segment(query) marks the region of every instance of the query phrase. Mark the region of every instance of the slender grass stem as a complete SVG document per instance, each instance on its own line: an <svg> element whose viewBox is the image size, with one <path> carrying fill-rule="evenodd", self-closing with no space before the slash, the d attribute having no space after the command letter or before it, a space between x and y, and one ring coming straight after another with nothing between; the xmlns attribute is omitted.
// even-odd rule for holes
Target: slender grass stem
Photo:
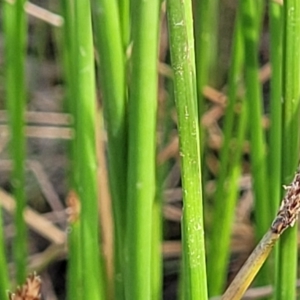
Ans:
<svg viewBox="0 0 300 300"><path fill-rule="evenodd" d="M0 276L1 280L0 283L0 295L1 299L7 299L7 291L10 288L9 283L8 271L7 264L5 246L5 242L2 225L0 227L0 267L1 265L0 272ZM0 220L1 224L3 224L2 221L2 213L0 210Z"/></svg>
<svg viewBox="0 0 300 300"><path fill-rule="evenodd" d="M121 32L123 48L124 52L125 52L128 46L130 39L130 27L131 23L130 16L130 0L118 0L119 14L120 21L121 27Z"/></svg>
<svg viewBox="0 0 300 300"><path fill-rule="evenodd" d="M262 101L261 88L258 76L258 62L257 55L259 39L260 17L261 10L256 6L256 2L249 0L241 2L243 14L243 31L245 51L245 72L246 96L249 108L249 116L252 121L250 126L251 148L251 165L252 169L255 198L255 215L257 227L257 236L258 238L262 237L272 219L272 216L270 212L269 205L267 178L265 139L263 129L261 124L262 112Z"/></svg>
<svg viewBox="0 0 300 300"><path fill-rule="evenodd" d="M128 181L127 200L128 198L126 237L126 299L149 300L151 296L151 258L152 216L153 202L155 198L155 167L156 163L155 154L155 149L157 93L157 82L158 78L157 71L158 41L159 9L159 0L143 1L132 1L132 35L133 43L131 63L131 72L130 95L128 106L129 108L129 144L128 167Z"/></svg>
<svg viewBox="0 0 300 300"><path fill-rule="evenodd" d="M17 282L22 283L26 280L27 257L27 230L23 215L24 209L26 204L25 185L25 166L26 144L24 129L24 115L26 99L25 82L25 71L26 39L27 23L24 10L24 0L18 0L12 3L10 2L5 2L4 7L5 50L6 62L5 70L6 84L6 95L10 126L11 140L10 148L13 162L13 169L11 179L14 194L17 205L16 206L15 220L16 232L13 248L17 274Z"/></svg>
<svg viewBox="0 0 300 300"><path fill-rule="evenodd" d="M251 120L250 133L251 171L253 179L253 186L255 198L255 210L256 236L258 240L263 236L268 227L268 225L272 219L273 215L269 207L273 205L269 197L267 174L266 146L265 142L264 130L262 126L263 105L262 93L258 75L258 50L260 33L261 21L263 10L263 2L247 0L241 2L242 8L242 17L245 54L245 74L246 96L249 112L249 119ZM268 265L259 273L258 281L262 284L269 283L270 274L268 269Z"/></svg>
<svg viewBox="0 0 300 300"><path fill-rule="evenodd" d="M286 183L291 177L298 163L299 155L299 124L300 78L300 52L298 43L299 39L300 25L300 5L299 1L293 0L288 0L284 2L283 50L282 85L282 111L283 115L282 126L282 182ZM297 228L295 227L284 234L280 242L277 265L275 290L275 299L296 299L295 288L297 269Z"/></svg>
<svg viewBox="0 0 300 300"><path fill-rule="evenodd" d="M126 110L125 79L126 66L121 31L121 25L119 19L119 12L115 1L105 0L93 1L94 7L95 27L97 46L99 53L99 68L100 78L103 96L104 114L108 136L108 161L110 188L113 203L115 247L115 280L116 298L120 299L124 298L124 239L126 226L125 213L127 205L126 197L127 173L127 133ZM127 5L124 0L124 5Z"/></svg>
<svg viewBox="0 0 300 300"><path fill-rule="evenodd" d="M61 50L62 48L63 75L66 81L66 97L67 101L66 106L66 110L73 115L75 115L76 109L76 103L72 100L76 98L76 88L77 84L76 69L76 64L73 62L76 61L75 44L74 19L74 8L71 2L65 1L61 1L60 4L61 12L64 19L64 25L62 28L61 42L62 44ZM75 153L76 147L71 148L71 160L73 164L77 161ZM74 186L74 176L71 176L71 185ZM70 175L75 175L72 171ZM76 119L72 121L75 123Z"/></svg>
<svg viewBox="0 0 300 300"><path fill-rule="evenodd" d="M183 196L184 203L182 225L183 258L184 268L183 274L185 275L184 284L183 283L185 299L207 299L206 275L204 241L202 201L201 172L199 130L199 125L196 95L194 56L193 41L188 39L192 37L188 33L191 29L186 26L191 23L186 22L187 10L191 5L186 5L186 1L168 0L167 5L168 22L170 38L171 60L174 72L175 88L175 95L178 118L178 126L179 130Z"/></svg>
<svg viewBox="0 0 300 300"><path fill-rule="evenodd" d="M162 239L162 199L161 194L157 195L153 204L152 223L152 232L151 255L151 299L158 299L156 300L162 299L161 291L162 289L162 255L161 251Z"/></svg>
<svg viewBox="0 0 300 300"><path fill-rule="evenodd" d="M195 15L195 43L196 47L195 64L197 75L196 83L198 103L198 112L200 119L206 109L205 105L205 100L203 94L203 88L209 84L215 84L214 77L212 74L215 72L217 49L217 30L218 10L219 6L218 1L212 0L203 0L199 1L194 1ZM205 129L200 127L200 134L202 142L201 145L201 155L204 155L205 151ZM210 20L216 20L213 22Z"/></svg>
<svg viewBox="0 0 300 300"><path fill-rule="evenodd" d="M162 216L164 199L165 179L170 169L171 162L167 161L161 165L158 161L157 174L157 193L153 208L153 225L152 233L153 237L152 248L152 269L151 273L152 287L151 289L152 293L152 299L162 299L162 293L163 271L163 261L161 249L163 238L163 214ZM158 107L158 122L158 126L162 131L162 138L157 150L159 152L168 144L174 124L171 117L172 111L174 108L173 80L169 78L164 79L168 97L163 101L161 107Z"/></svg>
<svg viewBox="0 0 300 300"><path fill-rule="evenodd" d="M279 200L281 197L281 164L277 162L281 161L282 145L282 104L281 106L282 90L282 5L273 1L269 3L270 7L269 9L270 17L270 38L271 42L270 53L270 58L272 69L272 75L270 83L271 88L270 93L270 119L271 125L269 135L269 182L270 198L272 199L273 207L272 211L275 213Z"/></svg>
<svg viewBox="0 0 300 300"><path fill-rule="evenodd" d="M67 289L67 300L84 300L83 291L83 271L82 264L83 266L82 259L82 243L81 232L80 227L81 229L80 219L72 221L69 225L70 227L70 232L68 238L68 244L70 249L68 258ZM77 197L73 200L78 201Z"/></svg>
<svg viewBox="0 0 300 300"><path fill-rule="evenodd" d="M226 271L228 263L230 238L231 234L231 228L237 196L237 190L236 175L231 176L237 172L231 172L237 168L241 155L242 146L245 132L246 109L244 107L240 119L242 122L239 127L241 139L234 151L234 162L231 158L233 130L235 112L235 108L237 96L237 83L240 79L241 75L243 59L243 49L242 32L240 16L237 17L233 46L232 59L229 81L229 94L227 106L225 113L224 132L224 139L221 152L220 169L215 196L215 206L213 218L213 223L208 259L209 268L208 271L208 281L209 295L211 296L220 294L223 290L226 278Z"/></svg>
<svg viewBox="0 0 300 300"><path fill-rule="evenodd" d="M7 289L8 291L10 287L9 284L9 280L7 264L6 251L5 239L3 229L4 231L3 223L4 225L3 220L2 211L0 211L0 267L1 265L0 272L0 278L3 280L0 280L0 298L2 299L6 299L7 297ZM5 4L1 4L0 8L4 8Z"/></svg>
<svg viewBox="0 0 300 300"><path fill-rule="evenodd" d="M273 1L269 5L270 46L270 61L272 70L272 74L270 82L270 122L271 124L269 134L269 183L270 199L272 199L272 212L275 212L277 206L281 195L281 178L282 168L281 164L282 154L282 106L281 102L282 98L282 53L283 45L282 38L283 12L282 5ZM278 244L275 253L275 261L277 261L279 251ZM276 282L276 272L274 278ZM272 267L276 264L273 262Z"/></svg>
<svg viewBox="0 0 300 300"><path fill-rule="evenodd" d="M76 75L76 65L77 58L75 49L74 14L74 8L71 2L67 1L61 1L61 8L64 19L64 23L62 36L64 37L61 42L62 42L64 73L66 84L66 96L67 100L66 104L67 110L74 118L74 127L77 128L77 118L75 117L77 112L77 104L75 100L77 95L78 79ZM73 221L69 223L70 228L68 238L69 255L68 259L67 282L67 300L83 300L83 280L81 227L80 220ZM70 144L69 150L69 154L71 165L69 172L69 176L71 191L68 197L73 197L73 203L78 200L78 192L76 183L79 169L77 165L79 158L79 150L76 144L78 139L73 139ZM68 204L69 206L72 202L70 200ZM73 209L70 206L69 209Z"/></svg>
<svg viewBox="0 0 300 300"><path fill-rule="evenodd" d="M196 0L195 3L195 30L196 52L197 83L198 97L202 97L203 87L208 84L214 85L217 82L214 82L218 76L216 73L217 49L218 16L219 2L214 0ZM204 113L201 109L200 114ZM212 23L211 20L216 20Z"/></svg>
<svg viewBox="0 0 300 300"><path fill-rule="evenodd" d="M95 132L96 103L95 94L94 53L91 20L91 16L90 1L74 1L74 15L75 51L77 59L74 63L76 67L76 75L78 79L77 91L76 123L76 128L75 144L78 148L80 154L80 158L76 165L78 168L77 173L76 184L79 197L81 204L81 213L80 220L82 239L82 257L83 279L83 294L86 299L105 299L105 289L102 260L99 247L99 225L98 214L97 171Z"/></svg>

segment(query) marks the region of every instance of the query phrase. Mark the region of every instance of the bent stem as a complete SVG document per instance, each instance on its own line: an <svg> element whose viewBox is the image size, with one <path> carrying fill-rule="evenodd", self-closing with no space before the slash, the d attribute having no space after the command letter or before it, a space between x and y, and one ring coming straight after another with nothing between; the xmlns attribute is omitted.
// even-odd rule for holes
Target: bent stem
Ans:
<svg viewBox="0 0 300 300"><path fill-rule="evenodd" d="M222 300L239 300L251 283L258 272L269 255L275 243L286 229L293 226L297 220L300 209L300 174L298 170L290 186L286 187L287 192L282 202L278 212L270 228L240 270L222 297Z"/></svg>

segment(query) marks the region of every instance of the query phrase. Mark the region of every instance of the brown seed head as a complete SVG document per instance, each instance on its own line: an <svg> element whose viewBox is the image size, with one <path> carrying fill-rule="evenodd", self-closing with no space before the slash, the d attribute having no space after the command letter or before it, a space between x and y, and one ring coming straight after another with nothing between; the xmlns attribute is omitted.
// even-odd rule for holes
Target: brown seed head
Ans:
<svg viewBox="0 0 300 300"><path fill-rule="evenodd" d="M300 175L299 170L295 176L290 186L284 186L287 191L276 217L272 224L271 229L274 233L280 234L288 227L293 226L298 218L298 215L300 211Z"/></svg>

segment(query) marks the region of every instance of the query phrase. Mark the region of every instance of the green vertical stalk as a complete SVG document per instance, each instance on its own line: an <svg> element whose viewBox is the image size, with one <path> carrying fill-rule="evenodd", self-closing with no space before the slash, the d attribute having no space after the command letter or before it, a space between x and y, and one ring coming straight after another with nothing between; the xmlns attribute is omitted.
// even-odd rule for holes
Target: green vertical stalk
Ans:
<svg viewBox="0 0 300 300"><path fill-rule="evenodd" d="M99 233L97 179L97 171L95 132L96 103L95 92L94 55L92 31L90 2L87 0L83 1L74 1L75 20L74 24L75 42L75 51L77 59L74 63L76 67L76 74L78 82L77 88L76 107L77 111L75 115L76 121L76 127L75 144L78 148L80 155L79 161L75 164L78 168L76 182L77 189L81 203L81 215L80 220L82 239L82 257L83 279L83 295L85 299L105 299L105 291L103 273L102 258L100 254L99 243Z"/></svg>
<svg viewBox="0 0 300 300"><path fill-rule="evenodd" d="M280 159L281 161L282 143L281 139L282 137L282 108L281 104L282 90L282 5L272 0L269 5L270 23L270 40L271 44L270 51L270 58L272 69L272 75L270 83L271 90L270 91L270 119L271 125L270 129L269 156L269 184L270 198L273 204L272 211L275 215L281 196L281 166Z"/></svg>
<svg viewBox="0 0 300 300"><path fill-rule="evenodd" d="M121 28L121 32L123 48L124 54L129 44L130 38L130 0L118 0L119 14Z"/></svg>
<svg viewBox="0 0 300 300"><path fill-rule="evenodd" d="M256 236L259 240L264 234L268 228L273 216L273 212L269 209L273 205L268 192L267 162L266 155L265 133L262 126L263 104L261 86L259 81L258 72L259 67L258 60L258 50L261 24L263 1L258 1L246 0L241 2L243 19L242 17L245 57L245 74L246 96L246 100L248 104L249 118L251 120L250 133L251 169L253 180L253 186L255 198L255 210ZM269 283L270 273L268 273L268 264L261 271L258 278L260 284L265 284Z"/></svg>
<svg viewBox="0 0 300 300"><path fill-rule="evenodd" d="M282 106L281 102L282 96L282 53L283 41L282 37L283 13L282 5L272 0L269 4L269 15L270 37L270 60L272 72L270 83L270 122L271 124L269 132L269 184L270 198L272 202L272 212L275 215L278 205L280 202L282 190L282 177L281 179L282 171L281 167L282 153ZM278 264L279 247L278 244L275 248L275 264L272 264L272 267ZM278 281L276 280L276 271L273 280Z"/></svg>
<svg viewBox="0 0 300 300"><path fill-rule="evenodd" d="M217 295L222 293L227 276L227 272L230 244L231 229L234 217L235 204L237 199L238 193L237 179L236 174L240 172L232 170L239 169L238 165L240 161L245 131L246 110L243 106L243 113L240 117L239 132L240 140L234 149L232 149L232 137L234 137L233 129L235 114L235 108L237 101L237 91L238 87L237 82L239 82L241 75L243 60L243 44L241 22L241 16L238 14L235 27L233 46L231 67L229 77L229 90L228 101L225 113L224 130L224 139L221 152L220 167L220 172L218 177L215 198L215 206L213 218L213 223L211 235L211 240L208 257L208 287L210 296Z"/></svg>
<svg viewBox="0 0 300 300"><path fill-rule="evenodd" d="M211 83L216 83L214 75L216 64L217 47L218 25L217 21L219 17L218 12L219 5L218 1L212 0L197 0L194 5L195 9L195 26L196 62L197 79L196 83L198 96L198 108L199 116L201 116L205 110L204 106L205 106L204 102L203 91L204 86ZM205 134L201 133L203 139ZM201 146L205 146L203 142ZM214 19L214 22L210 21Z"/></svg>
<svg viewBox="0 0 300 300"><path fill-rule="evenodd" d="M157 300L162 299L161 290L162 292L162 253L161 249L162 241L162 199L161 194L156 196L153 204L152 215L152 231L151 254L151 300Z"/></svg>
<svg viewBox="0 0 300 300"><path fill-rule="evenodd" d="M236 139L230 156L232 159L224 185L223 194L223 198L218 199L223 201L218 203L220 206L214 217L212 239L212 243L210 246L211 253L208 260L209 270L208 274L210 279L208 285L211 295L217 295L217 286L220 294L223 290L227 277L227 270L230 252L228 250L230 247L230 243L231 231L234 217L235 205L238 198L238 181L241 175L241 169L240 165L247 127L248 117L248 109L245 103L241 103L241 109L238 122L238 130ZM212 273L214 269L216 273Z"/></svg>
<svg viewBox="0 0 300 300"><path fill-rule="evenodd" d="M196 0L195 3L195 30L196 52L197 84L199 97L203 97L202 94L204 85L211 83L215 83L216 77L216 71L217 52L218 30L219 8L219 1L213 0ZM215 22L211 22L212 19Z"/></svg>
<svg viewBox="0 0 300 300"><path fill-rule="evenodd" d="M69 113L73 115L76 111L76 103L73 101L76 97L77 78L75 72L76 74L76 65L74 61L76 62L75 43L74 20L74 6L73 1L61 1L60 4L61 11L64 21L62 28L62 33L59 37L61 38L60 42L62 43L62 50L63 74L65 78L66 84L66 98L67 100L66 105L66 109ZM71 151L71 155L73 155L74 148ZM75 175L71 171L71 175ZM72 182L71 185L75 185ZM71 159L72 162L74 159Z"/></svg>
<svg viewBox="0 0 300 300"><path fill-rule="evenodd" d="M184 291L185 299L207 299L204 239L202 201L201 172L198 109L196 95L195 63L193 59L194 55L193 41L188 39L191 28L187 28L188 24L185 19L187 13L185 10L190 7L190 3L186 6L186 1L170 0L167 3L167 9L172 66L174 71L175 89L175 95L178 117L178 123L180 142L181 165L182 171L183 199L184 203L182 225L182 231L184 274Z"/></svg>
<svg viewBox="0 0 300 300"><path fill-rule="evenodd" d="M11 137L11 142L10 146L13 163L13 167L11 179L14 194L16 202L15 222L16 230L16 236L14 242L13 248L17 274L17 282L22 283L26 280L27 252L27 229L23 218L23 214L26 203L25 188L25 166L26 146L24 128L24 115L26 99L25 80L24 73L26 49L26 38L27 24L24 9L25 0L17 0L13 2L5 2L4 7L5 52L5 58L6 98L8 111Z"/></svg>
<svg viewBox="0 0 300 300"><path fill-rule="evenodd" d="M159 16L159 0L134 0L132 4L132 36L133 44L131 64L131 73L130 96L128 105L129 109L129 144L128 167L128 184L127 197L128 201L127 216L126 249L126 299L147 300L151 299L151 242L152 216L153 202L155 198L155 145L157 94L157 79L158 34Z"/></svg>
<svg viewBox="0 0 300 300"><path fill-rule="evenodd" d="M0 295L1 299L7 299L7 290L9 290L9 280L7 264L5 246L5 241L4 237L2 223L3 225L2 212L1 210L0 212L0 223L1 221L0 230L0 267L1 265L0 272L0 279L1 277L0 286Z"/></svg>
<svg viewBox="0 0 300 300"><path fill-rule="evenodd" d="M170 170L171 162L167 161L157 167L157 193L153 208L152 237L152 250L151 277L152 285L151 289L152 295L151 299L156 300L162 299L162 295L163 269L163 265L162 250L161 250L163 238L163 218L162 214L164 197L164 182ZM174 107L173 90L173 80L169 78L164 78L167 94L166 98L159 109L162 114L158 113L158 126L162 132L161 142L158 146L157 152L162 150L169 142L174 123L171 117L172 111Z"/></svg>
<svg viewBox="0 0 300 300"><path fill-rule="evenodd" d="M67 111L74 116L74 126L76 129L77 123L76 112L77 104L74 100L77 96L77 87L78 85L76 73L76 65L77 57L75 51L74 11L74 6L72 1L60 1L61 8L64 19L64 25L62 28L62 35L63 39L61 40L63 53L64 75L66 83L66 101ZM67 285L67 300L83 300L83 279L81 229L80 219L79 219L69 224L70 228L68 238L69 255L68 256ZM69 153L71 167L69 173L70 186L75 195L78 195L76 180L78 177L78 170L77 164L79 160L78 154L77 139L73 139L70 144Z"/></svg>
<svg viewBox="0 0 300 300"><path fill-rule="evenodd" d="M93 2L93 9L95 18L94 27L96 35L97 47L99 54L99 69L101 85L103 96L104 115L108 137L108 165L110 188L113 204L114 221L115 265L115 297L118 299L124 299L124 240L126 224L126 216L125 212L127 207L126 194L127 170L127 133L126 122L125 67L125 57L123 49L122 34L118 8L115 0L98 0Z"/></svg>
<svg viewBox="0 0 300 300"><path fill-rule="evenodd" d="M300 22L300 2L295 0L288 0L284 2L283 64L282 70L283 74L282 83L282 114L283 118L282 123L282 182L286 183L290 182L297 167L299 156L299 122L300 80L300 50L299 46ZM297 225L293 228L285 232L280 240L278 255L275 289L275 299L296 299L296 292L295 288L297 271Z"/></svg>
<svg viewBox="0 0 300 300"><path fill-rule="evenodd" d="M245 51L245 72L246 96L249 108L249 118L252 120L250 128L251 146L251 165L252 169L255 198L255 215L257 227L257 237L260 238L264 235L272 219L272 216L269 207L268 187L267 182L266 153L264 132L262 126L262 102L261 88L258 76L258 68L259 68L257 56L258 50L260 22L261 12L256 1L246 0L242 1L243 21L243 32Z"/></svg>
<svg viewBox="0 0 300 300"><path fill-rule="evenodd" d="M1 265L0 272L0 278L2 279L0 282L0 298L3 299L7 299L7 291L9 288L9 280L7 263L6 256L5 242L3 228L3 222L2 213L0 210L0 267ZM4 5L3 2L0 7L1 9L4 8L5 3ZM5 37L8 38L8 36ZM3 17L4 19L4 14Z"/></svg>
<svg viewBox="0 0 300 300"><path fill-rule="evenodd" d="M80 219L79 219L69 224L70 228L69 232L68 241L69 253L68 253L67 288L67 300L81 300L85 299L83 292L84 292L83 287L83 279L82 246L81 232L80 227L81 229Z"/></svg>

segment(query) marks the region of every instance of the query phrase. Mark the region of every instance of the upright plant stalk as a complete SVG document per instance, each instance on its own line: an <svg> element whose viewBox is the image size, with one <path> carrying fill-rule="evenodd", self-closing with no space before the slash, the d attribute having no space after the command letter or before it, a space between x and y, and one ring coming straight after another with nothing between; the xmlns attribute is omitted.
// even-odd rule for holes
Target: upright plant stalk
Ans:
<svg viewBox="0 0 300 300"><path fill-rule="evenodd" d="M166 161L157 167L157 192L153 207L152 238L152 265L151 277L152 285L151 289L152 295L151 299L162 299L162 292L163 271L163 263L161 247L163 238L163 216L162 216L164 193L166 177L170 170L170 161ZM159 152L168 144L174 124L171 115L172 109L174 108L173 93L173 80L169 78L164 78L167 92L166 100L165 98L159 110L162 114L158 113L159 118L158 121L158 126L162 132L162 138L157 150Z"/></svg>
<svg viewBox="0 0 300 300"><path fill-rule="evenodd" d="M271 88L270 93L270 119L271 125L270 129L269 166L269 183L270 199L272 199L273 205L272 211L275 213L281 196L281 163L279 163L281 159L282 143L281 139L282 137L282 107L281 103L282 91L282 21L282 5L272 0L269 5L270 23L270 39L271 43L270 52L270 58L272 69L272 75L270 83Z"/></svg>
<svg viewBox="0 0 300 300"><path fill-rule="evenodd" d="M161 290L162 292L162 252L161 250L162 240L162 195L161 190L160 193L156 195L153 205L152 214L152 232L151 255L151 299L155 299L159 300L162 299Z"/></svg>
<svg viewBox="0 0 300 300"><path fill-rule="evenodd" d="M83 272L82 247L81 222L80 218L75 217L77 212L75 210L74 217L70 218L69 222L70 230L68 238L68 243L69 251L68 255L67 286L67 300L84 300L83 279ZM67 204L71 205L69 208L73 211L79 200L76 193L70 192L68 201L71 201Z"/></svg>
<svg viewBox="0 0 300 300"><path fill-rule="evenodd" d="M197 84L199 96L202 95L202 91L203 87L211 81L214 69L214 65L212 65L216 62L217 48L217 37L218 25L216 20L218 20L218 9L219 3L215 0L196 0L195 3L195 29L196 51ZM213 19L216 22L209 22Z"/></svg>
<svg viewBox="0 0 300 300"><path fill-rule="evenodd" d="M270 83L270 122L271 124L269 132L269 151L268 149L269 157L269 186L270 198L272 202L272 213L275 213L282 191L282 167L281 163L282 157L282 106L281 102L282 96L282 53L283 41L282 37L283 13L282 4L271 1L269 4L269 17L270 39L270 60L272 72ZM271 265L273 267L277 262L279 251L278 245L275 249L275 263ZM276 282L276 272L274 278Z"/></svg>
<svg viewBox="0 0 300 300"><path fill-rule="evenodd" d="M6 58L5 63L6 93L7 105L9 116L11 139L11 152L13 163L13 167L11 180L16 203L15 223L16 229L16 236L14 242L13 248L17 274L17 282L22 283L26 280L27 251L27 230L23 215L24 209L26 204L25 193L25 167L26 145L24 129L24 115L26 99L25 80L24 73L26 49L26 38L27 24L24 9L25 0L17 0L13 2L5 2L4 7L5 50L5 54Z"/></svg>
<svg viewBox="0 0 300 300"><path fill-rule="evenodd" d="M64 19L64 25L62 28L62 47L63 55L64 73L66 84L67 111L73 116L74 116L73 125L76 129L77 125L76 111L77 104L74 100L77 96L78 79L76 75L76 65L77 57L75 51L75 37L74 24L75 20L74 15L74 7L72 1L60 1L61 8ZM83 273L81 231L80 218L75 218L69 222L70 229L68 236L68 245L69 249L68 256L67 285L67 300L83 300ZM69 177L71 189L67 201L69 206L75 204L78 200L78 192L76 184L79 169L77 165L79 161L79 153L77 145L77 139L73 139L70 144L69 153L71 167L70 168ZM75 209L71 206L71 210Z"/></svg>
<svg viewBox="0 0 300 300"><path fill-rule="evenodd" d="M7 291L9 288L9 281L6 256L5 246L5 242L2 225L0 227L0 267L1 265L0 272L0 279L1 277L0 286L0 295L1 299L6 299L7 297ZM2 221L2 212L0 212L0 220L1 224L3 224Z"/></svg>
<svg viewBox="0 0 300 300"><path fill-rule="evenodd" d="M201 171L198 109L196 96L194 56L193 41L188 39L191 28L187 28L187 22L185 19L187 13L185 10L190 7L190 3L186 6L186 1L170 0L167 3L167 8L172 66L174 71L175 89L175 96L178 115L178 124L179 130L183 191L183 199L184 203L182 225L182 232L184 271L184 290L185 299L207 299L204 239L202 202ZM188 12L190 17L192 12Z"/></svg>
<svg viewBox="0 0 300 300"><path fill-rule="evenodd" d="M98 216L97 171L95 133L96 102L95 95L94 54L91 20L91 15L90 2L87 0L82 1L74 1L75 20L74 24L75 40L75 51L77 59L74 63L76 67L76 75L78 79L77 92L77 111L75 115L76 121L76 128L75 143L80 153L80 158L76 165L78 169L76 173L77 177L76 184L78 193L81 203L80 226L81 224L82 244L83 294L86 299L96 299L94 300L106 299L105 293L101 252L99 248L99 225Z"/></svg>
<svg viewBox="0 0 300 300"><path fill-rule="evenodd" d="M197 81L196 81L198 96L198 110L200 118L204 111L204 104L203 89L205 85L211 83L214 71L216 72L214 63L216 62L217 48L217 34L218 28L217 24L218 16L218 10L219 6L218 1L212 0L197 0L194 5L195 9L195 31L196 53L196 59ZM202 138L204 138L204 134L201 133ZM211 22L212 19L215 22ZM204 146L204 143L201 145Z"/></svg>
<svg viewBox="0 0 300 300"><path fill-rule="evenodd" d="M258 50L261 24L263 1L258 1L246 0L241 2L243 15L243 31L245 55L245 74L246 96L249 113L249 119L251 120L250 133L251 169L253 180L253 186L255 198L255 210L256 236L258 240L264 235L273 216L272 212L269 207L273 205L268 195L266 149L264 131L262 125L262 113L263 115L261 86L259 81L258 72L259 65L258 62ZM270 274L268 272L268 265L261 270L258 278L259 284L265 284L269 283Z"/></svg>
<svg viewBox="0 0 300 300"><path fill-rule="evenodd" d="M233 179L232 174L240 173L238 171L232 172L239 164L245 131L246 110L243 106L243 114L241 114L240 119L243 123L240 123L239 131L241 136L241 140L238 146L234 150L234 162L230 153L232 146L233 129L235 113L235 108L237 96L237 83L241 77L241 73L243 60L243 46L241 22L241 16L238 14L234 36L232 58L229 81L229 94L227 106L225 113L224 134L224 139L221 154L220 172L218 178L215 196L215 205L211 238L208 256L208 281L209 295L211 296L220 294L223 290L227 275L227 270L229 254L231 230L234 214L235 205L237 197L237 178L235 174Z"/></svg>
<svg viewBox="0 0 300 300"><path fill-rule="evenodd" d="M128 206L127 210L126 255L126 299L149 300L151 295L150 287L151 283L150 272L151 274L151 249L152 209L155 196L155 150L157 91L157 79L158 34L159 16L159 0L136 0L132 2L132 36L133 44L131 64L131 77L129 107L129 144L128 167L128 188L127 192Z"/></svg>
<svg viewBox="0 0 300 300"><path fill-rule="evenodd" d="M300 51L299 47L300 21L300 5L299 1L293 0L286 0L284 5L283 63L282 72L283 76L282 81L282 114L283 118L282 123L282 182L287 184L292 177L297 166L299 157L299 125L300 77ZM296 299L295 289L297 269L297 227L295 227L285 233L280 241L276 273L275 294L275 299Z"/></svg>
<svg viewBox="0 0 300 300"><path fill-rule="evenodd" d="M246 96L249 108L249 118L252 120L250 128L251 146L251 165L252 169L255 198L255 215L257 227L257 235L260 239L266 231L272 218L269 207L268 188L267 182L266 155L264 132L262 126L262 101L261 88L258 76L258 66L259 68L257 57L259 38L259 34L261 18L261 12L256 1L246 0L241 2L243 14L243 31L245 51L245 72Z"/></svg>
<svg viewBox="0 0 300 300"><path fill-rule="evenodd" d="M125 75L126 69L122 38L121 25L119 19L119 11L115 0L98 0L93 2L95 19L94 26L96 34L97 47L99 51L100 68L99 68L101 84L103 96L104 114L108 136L108 161L110 188L113 204L114 221L115 265L115 297L118 299L124 299L124 240L126 224L126 206L127 158L126 99L125 94Z"/></svg>
<svg viewBox="0 0 300 300"><path fill-rule="evenodd" d="M130 38L130 27L131 23L130 16L130 0L118 0L118 3L119 19L121 27L121 33L123 48L123 49L125 52L129 44Z"/></svg>

